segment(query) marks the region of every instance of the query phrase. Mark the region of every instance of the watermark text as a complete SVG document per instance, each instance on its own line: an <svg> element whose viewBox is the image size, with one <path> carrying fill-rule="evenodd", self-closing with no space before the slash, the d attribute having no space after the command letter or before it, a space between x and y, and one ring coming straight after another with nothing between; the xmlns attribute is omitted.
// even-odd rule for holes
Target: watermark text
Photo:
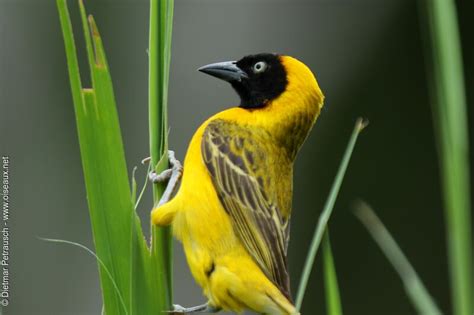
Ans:
<svg viewBox="0 0 474 315"><path fill-rule="evenodd" d="M10 199L10 160L8 156L2 156L2 166L1 170L2 174L1 188L2 208L2 220L0 224L0 228L2 237L2 245L0 259L1 280L0 289L0 305L5 307L9 304L10 294L10 271L9 267L10 263L10 234L9 225Z"/></svg>

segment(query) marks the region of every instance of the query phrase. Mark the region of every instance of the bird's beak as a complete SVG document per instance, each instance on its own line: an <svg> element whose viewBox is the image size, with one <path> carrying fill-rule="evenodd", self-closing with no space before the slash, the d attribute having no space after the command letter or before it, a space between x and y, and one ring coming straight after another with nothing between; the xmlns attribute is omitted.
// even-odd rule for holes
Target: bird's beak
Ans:
<svg viewBox="0 0 474 315"><path fill-rule="evenodd" d="M210 64L199 68L198 71L205 73L223 80L230 82L235 81L240 82L244 78L248 78L248 75L236 65L236 61L228 61L226 62L222 62Z"/></svg>

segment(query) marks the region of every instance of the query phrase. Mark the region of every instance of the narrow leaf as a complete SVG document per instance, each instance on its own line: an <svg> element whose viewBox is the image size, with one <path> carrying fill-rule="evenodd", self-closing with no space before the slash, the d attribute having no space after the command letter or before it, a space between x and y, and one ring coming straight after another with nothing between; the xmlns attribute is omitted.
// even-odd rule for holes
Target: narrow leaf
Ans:
<svg viewBox="0 0 474 315"><path fill-rule="evenodd" d="M334 260L331 248L329 236L329 230L327 227L323 240L322 244L324 267L325 289L326 295L326 299L327 315L343 315L341 301Z"/></svg>
<svg viewBox="0 0 474 315"><path fill-rule="evenodd" d="M126 270L127 260L114 259L112 254L127 258L131 254L121 243L128 244L127 237L121 232L129 230L130 223L125 221L118 221L115 217L120 217L120 213L129 211L131 202L126 170L124 159L119 159L123 152L114 104L101 103L99 110L95 91L90 89L82 89L72 29L66 2L65 0L57 0L57 5L60 17L65 46L74 105L86 187L97 255L101 257L103 264L99 264L104 305L108 314L127 314L128 304L124 311L122 302L127 303L129 294L127 274L122 271ZM108 86L104 86L103 94L112 93ZM84 26L85 36L91 36L87 31L87 26ZM106 270L111 274L115 284L110 279ZM99 112L108 112L100 116ZM107 186L105 181L113 183ZM113 163L104 163L109 160ZM120 291L120 296L115 288ZM120 192L126 192L122 196ZM112 208L116 214L112 213Z"/></svg>
<svg viewBox="0 0 474 315"><path fill-rule="evenodd" d="M317 251L333 209L344 176L351 156L357 140L359 133L367 126L368 122L359 118L356 122L354 129L345 152L338 171L323 210L319 218L305 263L298 289L296 301L296 308L300 310L307 285L313 266Z"/></svg>
<svg viewBox="0 0 474 315"><path fill-rule="evenodd" d="M103 313L114 315L127 314L127 315L158 314L163 310L170 310L170 261L167 253L170 249L170 237L160 239L168 247L152 255L143 236L142 227L134 208L141 198L144 187L137 199L137 186L133 177L131 192L129 181L111 77L100 33L93 17L87 16L82 0L79 5L92 84L92 88L82 88L72 28L67 7L66 0L57 0L57 3L64 39L78 132L81 155L96 253L100 258L99 267L103 300ZM154 141L160 137L161 126L154 135ZM158 144L157 152L165 152L162 145ZM162 114L155 111L161 117L159 121L166 121ZM164 81L157 77L153 84ZM164 259L167 263L161 263L160 259ZM160 159L153 154L155 160Z"/></svg>

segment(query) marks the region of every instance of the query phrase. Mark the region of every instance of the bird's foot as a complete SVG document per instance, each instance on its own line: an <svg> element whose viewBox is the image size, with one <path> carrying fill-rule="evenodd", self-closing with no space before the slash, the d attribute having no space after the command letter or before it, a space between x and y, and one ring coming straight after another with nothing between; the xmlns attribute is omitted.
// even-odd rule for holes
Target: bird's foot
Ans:
<svg viewBox="0 0 474 315"><path fill-rule="evenodd" d="M207 303L204 304L187 308L180 306L182 305L175 304L173 305L173 309L174 310L166 312L174 315L183 314L205 313L216 313L220 311L222 309L215 307L211 306Z"/></svg>
<svg viewBox="0 0 474 315"><path fill-rule="evenodd" d="M155 207L160 206L168 202L171 198L177 187L183 172L183 168L181 162L177 159L176 159L174 151L168 150L168 160L171 168L165 170L158 175L155 171L151 171L148 176L150 180L154 183L162 183L168 181L167 186L159 202ZM142 161L142 163L145 163L151 159L147 158Z"/></svg>
<svg viewBox="0 0 474 315"><path fill-rule="evenodd" d="M150 181L154 183L161 183L165 182L169 180L174 176L179 178L182 174L183 168L181 162L177 159L176 159L174 151L170 150L168 152L168 158L171 168L165 170L158 174L155 171L151 171L148 176ZM143 164L149 162L151 158L147 158L141 161Z"/></svg>

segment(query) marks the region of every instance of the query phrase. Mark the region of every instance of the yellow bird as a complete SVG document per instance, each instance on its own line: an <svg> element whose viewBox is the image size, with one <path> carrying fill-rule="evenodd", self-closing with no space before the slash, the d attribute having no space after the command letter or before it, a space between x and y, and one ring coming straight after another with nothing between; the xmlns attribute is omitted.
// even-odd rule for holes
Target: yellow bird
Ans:
<svg viewBox="0 0 474 315"><path fill-rule="evenodd" d="M149 176L156 182L170 179L167 188L159 204L152 209L151 217L152 223L159 226L172 225L174 236L182 242L190 269L195 279L202 288L208 301L205 305L187 308L176 305L174 311L178 313L216 312L222 309L237 312L249 309L261 314L284 315L298 313L292 302L287 260L287 251L290 227L289 223L292 206L293 166L296 156L317 118L323 105L324 97L313 74L305 64L289 56L263 53L244 57L238 61L216 63L201 67L199 71L229 82L241 98L241 105L223 111L211 117L201 125L192 138L185 159L180 187L174 198L170 198L181 175L181 167L171 154L170 159L173 168L159 175L153 173Z"/></svg>

